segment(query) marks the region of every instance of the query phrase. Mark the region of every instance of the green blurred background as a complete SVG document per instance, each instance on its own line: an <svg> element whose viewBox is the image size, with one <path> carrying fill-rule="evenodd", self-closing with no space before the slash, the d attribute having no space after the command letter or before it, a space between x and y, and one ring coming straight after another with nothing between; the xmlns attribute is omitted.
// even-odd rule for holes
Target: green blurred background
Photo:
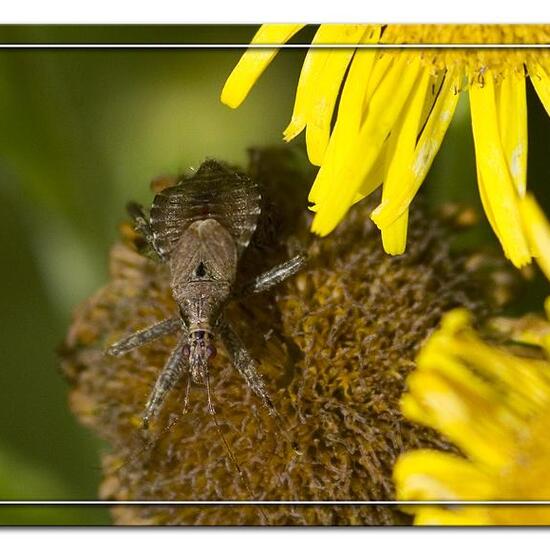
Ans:
<svg viewBox="0 0 550 550"><path fill-rule="evenodd" d="M152 50L34 50L0 50L0 227L2 258L0 274L0 338L2 357L0 376L0 499L94 499L100 477L99 460L102 443L77 423L67 407L67 388L59 372L55 350L64 337L74 307L106 282L108 253L117 233L117 226L125 217L124 205L130 198L150 203L149 181L158 175L179 173L211 156L243 164L249 145L277 144L291 115L295 88L305 51L287 50L281 53L262 77L243 106L234 112L219 103L220 88L243 51L236 49ZM248 43L256 28L245 26L36 26L0 26L1 43L114 42L150 43ZM463 97L452 126L423 190L433 204L449 199L466 201L479 208L467 97ZM550 213L550 194L544 190L550 179L550 121L531 89L529 93L529 186ZM101 524L110 522L106 509L94 508L0 507L0 524ZM540 277L523 300L523 309L539 309L547 288ZM469 242L495 243L485 221ZM296 40L307 42L313 33L307 28Z"/></svg>

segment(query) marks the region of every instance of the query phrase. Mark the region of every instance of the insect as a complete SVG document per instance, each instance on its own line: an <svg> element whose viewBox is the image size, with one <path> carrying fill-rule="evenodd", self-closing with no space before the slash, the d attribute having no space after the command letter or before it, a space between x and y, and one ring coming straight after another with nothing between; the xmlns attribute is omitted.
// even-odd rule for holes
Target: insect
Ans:
<svg viewBox="0 0 550 550"><path fill-rule="evenodd" d="M128 209L136 228L161 262L167 263L170 274L170 286L173 297L179 307L179 315L159 322L124 338L106 349L108 354L118 356L168 334L179 332L180 337L155 383L145 407L142 419L144 430L161 410L167 394L183 376L188 375L183 409L187 408L191 381L206 388L209 413L215 414L210 391L209 364L216 354L216 340L221 340L233 365L272 415L277 415L256 362L224 315L224 309L229 301L268 290L298 272L306 261L305 255L299 254L263 273L238 288L236 284L240 258L250 243L262 212L260 188L249 178L214 160L204 161L194 175L182 178L176 185L163 190L155 196L148 217L142 207L135 203L130 203Z"/></svg>

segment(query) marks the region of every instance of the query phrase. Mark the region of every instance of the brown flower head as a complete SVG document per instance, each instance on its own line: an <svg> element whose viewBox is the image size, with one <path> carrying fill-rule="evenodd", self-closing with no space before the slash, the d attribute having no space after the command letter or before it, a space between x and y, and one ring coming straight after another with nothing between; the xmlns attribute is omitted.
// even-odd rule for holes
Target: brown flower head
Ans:
<svg viewBox="0 0 550 550"><path fill-rule="evenodd" d="M111 249L111 281L78 308L63 349L63 368L71 386L70 403L76 415L112 446L103 463L104 479L100 492L102 498L142 500L238 499L299 500L393 500L392 468L397 457L406 450L424 447L450 450L450 446L433 431L404 420L398 404L419 347L448 309L461 305L483 314L472 266L479 263L455 257L449 252L448 237L441 224L416 209L411 213L409 247L404 256L385 256L368 216L370 204L360 203L331 236L321 239L309 236L307 214L301 211L312 176L301 153L288 149L255 150L249 172L266 190L272 207L242 260L241 277L251 276L287 257L289 249L297 242L306 247L311 259L305 270L272 292L232 304L228 311L241 337L256 359L284 425L267 413L220 349L210 375L219 428L208 413L204 388L196 386L191 389L189 412L181 416L185 380L171 393L157 421L150 428L148 443L144 442L139 421L150 389L176 341L170 335L118 358L106 357L103 350L117 338L175 313L176 308L169 289L166 267L138 254L139 240L128 225L122 227L122 240ZM114 508L115 521L122 524L391 524L408 522L410 518L393 507L372 506L252 506L131 506ZM222 431L242 472L241 477L220 436Z"/></svg>

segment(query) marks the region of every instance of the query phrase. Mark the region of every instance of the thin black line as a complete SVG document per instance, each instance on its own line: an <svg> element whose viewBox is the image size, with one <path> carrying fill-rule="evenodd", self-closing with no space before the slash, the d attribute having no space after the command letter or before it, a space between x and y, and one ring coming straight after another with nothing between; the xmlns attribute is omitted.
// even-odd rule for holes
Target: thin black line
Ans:
<svg viewBox="0 0 550 550"><path fill-rule="evenodd" d="M475 43L462 44L452 43L410 43L388 44L181 44L177 43L155 44L132 43L28 43L1 43L0 49L18 49L22 50L33 49L157 49L263 49L387 49L498 49L506 50L517 49L550 49L550 44L527 44L523 43L511 44L497 44Z"/></svg>
<svg viewBox="0 0 550 550"><path fill-rule="evenodd" d="M511 506L550 505L550 500L432 500L412 500L390 501L381 500L361 501L350 501L328 500L317 501L299 500L267 500L263 501L247 500L138 500L123 501L96 500L5 500L0 502L0 506L35 506L39 505L58 506L120 506L135 505L144 506L245 506L256 505L267 506L280 506L284 505L301 506L373 506L377 505L398 506L462 506L467 505L472 506Z"/></svg>
<svg viewBox="0 0 550 550"><path fill-rule="evenodd" d="M419 49L500 49L504 50L519 49L550 49L550 44L466 44L446 43L428 44L424 43L376 44L169 44L115 43L60 43L8 44L4 43L0 45L0 50L19 50L114 49L126 50L149 49L164 49L168 50L187 49L307 49ZM59 506L108 506L127 505L172 506L218 506L253 505L272 506L276 505L311 506L386 505L390 506L457 505L489 505L493 506L528 505L550 505L550 500L535 501L525 500L474 501L466 500L443 501L439 500L429 501L311 501L252 501L248 500L200 501L191 500L181 501L152 501L147 500L121 501L97 500L5 500L0 502L0 506L34 506L38 505Z"/></svg>

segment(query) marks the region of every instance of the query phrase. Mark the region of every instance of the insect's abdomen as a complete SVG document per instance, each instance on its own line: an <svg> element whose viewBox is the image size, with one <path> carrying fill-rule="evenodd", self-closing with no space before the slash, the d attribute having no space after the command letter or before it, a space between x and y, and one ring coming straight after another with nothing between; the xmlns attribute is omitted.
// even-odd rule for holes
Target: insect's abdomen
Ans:
<svg viewBox="0 0 550 550"><path fill-rule="evenodd" d="M175 186L166 189L155 196L151 210L150 219L155 245L163 260L168 260L180 238L188 227L195 221L211 218L216 220L227 229L236 242L239 253L248 245L255 230L260 212L260 203L261 197L258 187L244 175L235 172L215 160L206 160L194 175L184 179Z"/></svg>

